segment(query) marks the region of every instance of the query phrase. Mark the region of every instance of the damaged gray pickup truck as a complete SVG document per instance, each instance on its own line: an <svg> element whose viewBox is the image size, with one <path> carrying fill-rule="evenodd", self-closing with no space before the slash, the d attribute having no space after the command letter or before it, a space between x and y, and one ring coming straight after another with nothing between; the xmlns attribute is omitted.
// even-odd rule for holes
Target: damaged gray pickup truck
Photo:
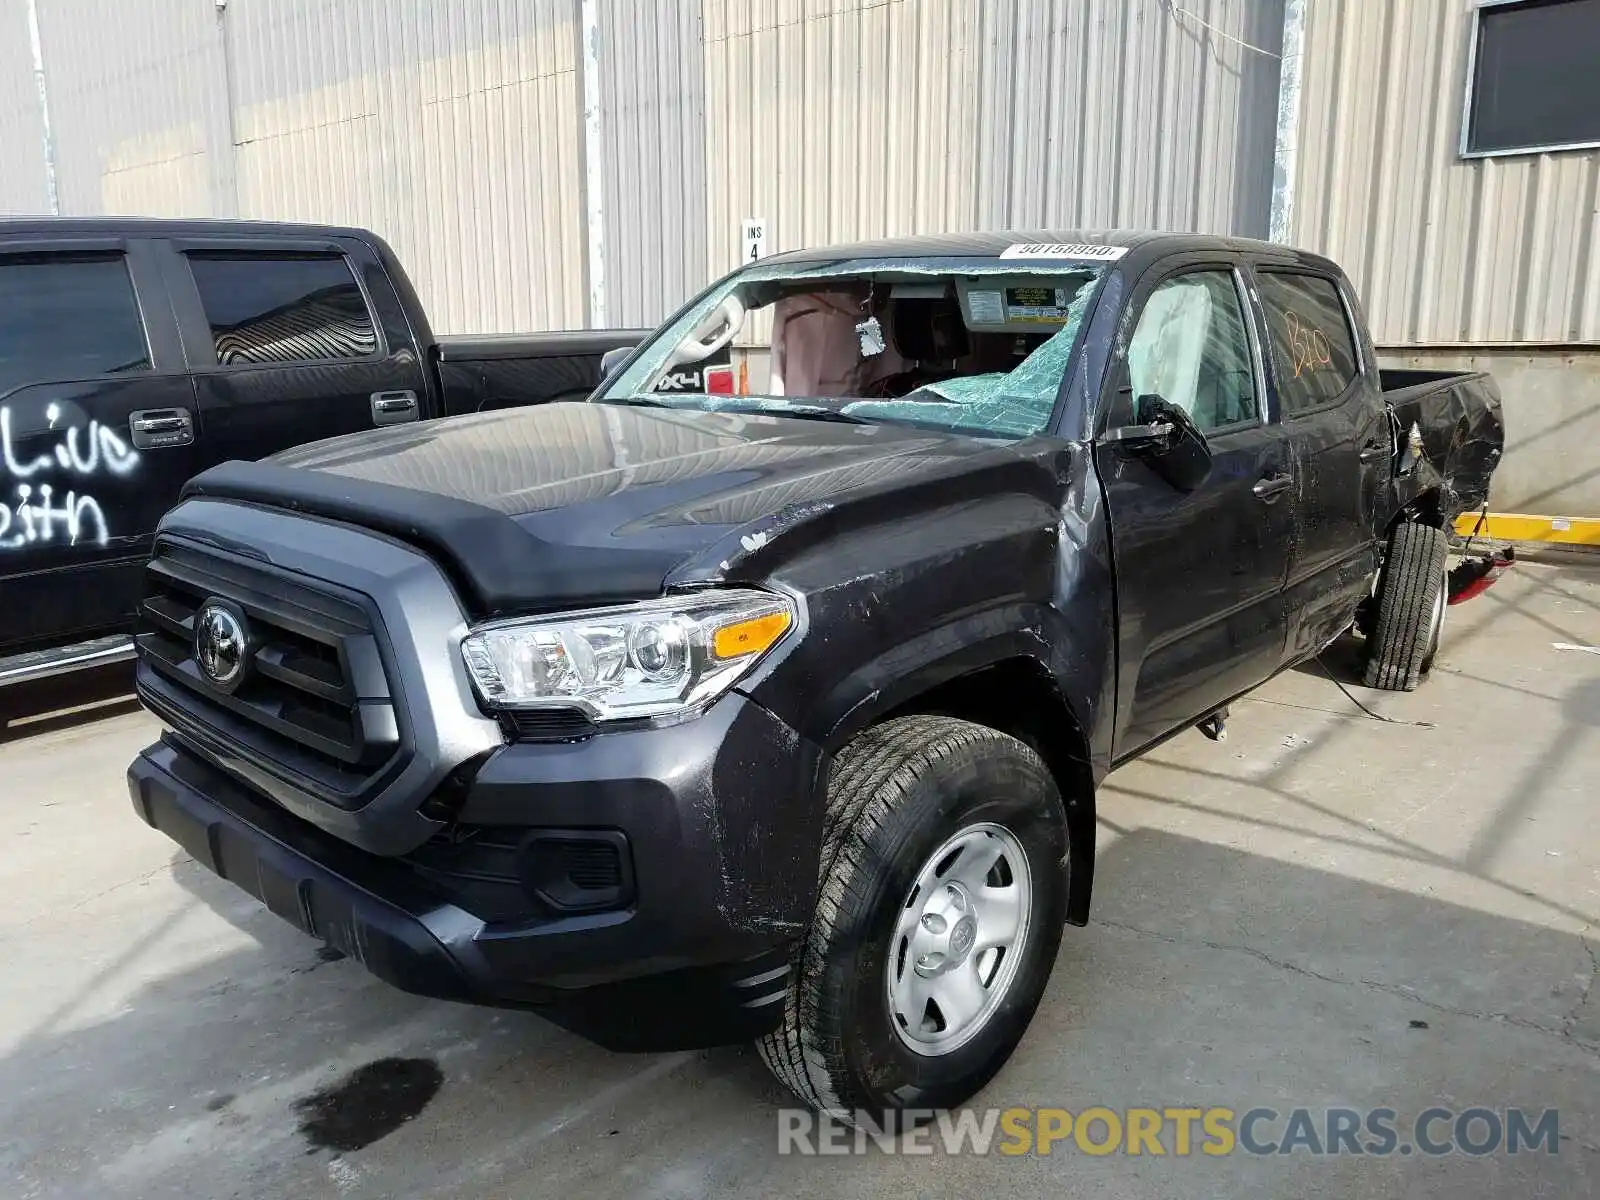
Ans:
<svg viewBox="0 0 1600 1200"><path fill-rule="evenodd" d="M371 431L204 473L159 527L138 640L140 698L169 728L129 771L136 811L208 867L400 988L449 999L532 1008L617 1049L757 1041L774 1072L809 1104L882 1115L961 1104L1001 1069L1040 1003L1064 928L1089 919L1097 785L1115 765L1219 713L1232 699L1321 650L1354 624L1368 639L1370 684L1414 688L1440 644L1450 522L1483 502L1503 441L1496 388L1486 375L1385 376L1347 279L1329 260L1264 243L1185 235L1042 233L912 239L782 254L720 280L612 369L592 399Z"/></svg>

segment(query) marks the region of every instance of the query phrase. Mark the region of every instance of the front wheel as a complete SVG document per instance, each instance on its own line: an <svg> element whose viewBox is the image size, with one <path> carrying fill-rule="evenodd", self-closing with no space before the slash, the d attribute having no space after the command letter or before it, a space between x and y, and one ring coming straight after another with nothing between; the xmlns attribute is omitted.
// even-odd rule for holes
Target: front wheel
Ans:
<svg viewBox="0 0 1600 1200"><path fill-rule="evenodd" d="M1440 641L1448 598L1445 574L1448 554L1448 540L1441 530L1414 523L1402 523L1393 530L1376 595L1376 614L1368 639L1368 660L1364 679L1368 686L1393 691L1414 691L1425 673L1431 668Z"/></svg>
<svg viewBox="0 0 1600 1200"><path fill-rule="evenodd" d="M830 781L817 911L792 971L782 1026L758 1045L773 1073L809 1105L850 1118L863 1111L885 1124L893 1110L949 1108L967 1100L997 1073L1017 1046L1042 996L1056 957L1065 917L1067 833L1061 800L1048 768L1034 751L1006 734L953 718L914 715L867 730L836 757Z"/></svg>

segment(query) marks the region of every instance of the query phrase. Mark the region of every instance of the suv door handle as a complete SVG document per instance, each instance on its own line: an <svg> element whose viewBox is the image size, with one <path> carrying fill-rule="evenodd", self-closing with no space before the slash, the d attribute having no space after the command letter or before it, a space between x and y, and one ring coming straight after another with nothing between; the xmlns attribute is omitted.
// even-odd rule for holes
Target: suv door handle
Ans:
<svg viewBox="0 0 1600 1200"><path fill-rule="evenodd" d="M1269 503L1282 493L1290 489L1294 482L1293 475L1279 473L1261 479L1252 487L1253 495Z"/></svg>
<svg viewBox="0 0 1600 1200"><path fill-rule="evenodd" d="M418 419L418 400L416 392L411 390L373 392L370 397L372 418L375 425L380 426L410 422Z"/></svg>
<svg viewBox="0 0 1600 1200"><path fill-rule="evenodd" d="M193 418L187 409L169 408L137 411L130 414L129 427L133 447L140 450L165 448L192 444L194 440Z"/></svg>
<svg viewBox="0 0 1600 1200"><path fill-rule="evenodd" d="M1375 439L1364 446L1359 453L1359 460L1363 463L1369 463L1388 458L1391 452L1389 445Z"/></svg>

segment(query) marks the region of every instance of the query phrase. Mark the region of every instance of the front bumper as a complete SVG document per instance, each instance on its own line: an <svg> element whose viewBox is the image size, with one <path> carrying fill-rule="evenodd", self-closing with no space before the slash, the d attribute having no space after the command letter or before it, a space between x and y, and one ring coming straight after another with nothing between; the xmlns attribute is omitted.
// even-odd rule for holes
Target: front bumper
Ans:
<svg viewBox="0 0 1600 1200"><path fill-rule="evenodd" d="M379 856L346 843L235 781L197 748L172 733L139 755L128 772L134 806L144 820L179 843L202 864L261 900L273 912L364 964L373 974L408 992L468 1002L539 1007L605 1044L629 1047L710 1044L759 1034L780 1016L788 953L808 922L815 898L821 820L815 789L820 755L765 709L735 693L697 719L674 727L611 732L577 743L509 745L491 755L473 778L456 813L456 826L478 830L603 830L619 832L631 862L630 901L616 910L575 914L548 911L532 897L524 912L481 915L405 857ZM649 1035L640 1018L646 1008L667 1027ZM689 1018L701 1018L709 1033L690 1031Z"/></svg>

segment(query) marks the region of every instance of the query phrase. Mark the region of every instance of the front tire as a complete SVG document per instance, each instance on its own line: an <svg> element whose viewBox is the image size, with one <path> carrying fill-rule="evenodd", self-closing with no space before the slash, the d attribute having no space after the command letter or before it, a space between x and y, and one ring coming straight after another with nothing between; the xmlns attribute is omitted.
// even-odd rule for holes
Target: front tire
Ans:
<svg viewBox="0 0 1600 1200"><path fill-rule="evenodd" d="M805 1103L849 1119L862 1110L886 1127L894 1110L948 1108L962 1103L988 1083L1010 1057L1033 1016L1053 968L1065 920L1067 836L1062 800L1043 760L1022 742L992 729L948 717L914 716L886 722L865 732L837 755L831 773L816 914L793 967L782 1026L757 1045L770 1070Z"/></svg>
<svg viewBox="0 0 1600 1200"><path fill-rule="evenodd" d="M1437 651L1447 599L1445 576L1449 542L1443 532L1432 527L1408 522L1399 525L1393 530L1377 594L1377 615L1368 638L1367 686L1390 691L1414 691L1424 674L1430 669Z"/></svg>

